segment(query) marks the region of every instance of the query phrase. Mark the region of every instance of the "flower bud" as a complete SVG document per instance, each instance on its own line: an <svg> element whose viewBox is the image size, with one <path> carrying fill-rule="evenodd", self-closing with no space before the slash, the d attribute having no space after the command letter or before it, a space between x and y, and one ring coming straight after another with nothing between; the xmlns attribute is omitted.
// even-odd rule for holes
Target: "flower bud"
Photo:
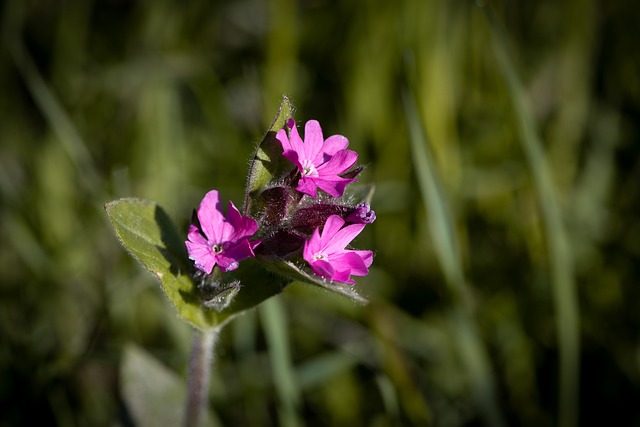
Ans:
<svg viewBox="0 0 640 427"><path fill-rule="evenodd" d="M311 234L313 230L323 225L329 216L334 215L343 216L350 208L343 205L328 203L316 203L296 210L293 214L289 225L294 229L306 234Z"/></svg>
<svg viewBox="0 0 640 427"><path fill-rule="evenodd" d="M261 221L263 226L269 227L279 225L284 219L293 200L290 188L282 185L278 185L264 190L260 195L258 199L262 209Z"/></svg>
<svg viewBox="0 0 640 427"><path fill-rule="evenodd" d="M375 212L371 209L369 203L363 202L356 206L354 210L347 215L345 219L347 223L362 224L370 224L374 222L376 218Z"/></svg>

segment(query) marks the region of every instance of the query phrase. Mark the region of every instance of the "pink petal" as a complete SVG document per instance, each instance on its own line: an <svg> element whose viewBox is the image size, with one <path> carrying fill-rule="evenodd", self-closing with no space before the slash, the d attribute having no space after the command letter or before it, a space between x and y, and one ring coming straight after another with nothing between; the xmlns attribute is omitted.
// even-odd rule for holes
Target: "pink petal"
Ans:
<svg viewBox="0 0 640 427"><path fill-rule="evenodd" d="M228 237L228 241L233 241L251 236L258 230L258 225L256 221L248 217L242 216L231 200L228 207L226 218L228 222L233 228L232 234Z"/></svg>
<svg viewBox="0 0 640 427"><path fill-rule="evenodd" d="M299 159L299 156L297 152L293 150L287 150L283 152L283 156L286 158L298 168L298 170L302 172L303 168L303 167Z"/></svg>
<svg viewBox="0 0 640 427"><path fill-rule="evenodd" d="M357 254L361 257L366 267L368 268L372 265L373 259L373 252L368 250L353 250L351 251Z"/></svg>
<svg viewBox="0 0 640 427"><path fill-rule="evenodd" d="M345 172L357 162L358 154L354 151L345 149L339 151L333 155L330 160L317 167L317 170L319 177L337 176Z"/></svg>
<svg viewBox="0 0 640 427"><path fill-rule="evenodd" d="M281 144L284 152L290 150L294 151L292 146L291 145L290 141L285 129L282 129L277 132L276 137L276 138Z"/></svg>
<svg viewBox="0 0 640 427"><path fill-rule="evenodd" d="M366 224L351 224L341 229L333 234L327 244L327 250L331 253L338 253L344 250L344 249L364 228Z"/></svg>
<svg viewBox="0 0 640 427"><path fill-rule="evenodd" d="M313 272L318 275L327 279L332 280L334 276L335 271L330 263L326 261L322 260L316 260L312 262L311 261L310 265Z"/></svg>
<svg viewBox="0 0 640 427"><path fill-rule="evenodd" d="M322 130L318 121L314 120L310 120L305 124L304 153L304 158L312 161L322 152L324 141Z"/></svg>
<svg viewBox="0 0 640 427"><path fill-rule="evenodd" d="M208 245L204 245L193 243L189 241L185 242L189 256L189 258L193 260L197 268L201 269L209 275L216 263L216 256Z"/></svg>
<svg viewBox="0 0 640 427"><path fill-rule="evenodd" d="M252 247L247 239L242 240L229 246L224 249L222 254L227 257L232 258L237 261L245 259L249 257L255 257Z"/></svg>
<svg viewBox="0 0 640 427"><path fill-rule="evenodd" d="M196 263L196 266L200 268L205 272L210 275L217 262L217 257L216 255L212 255L204 259L204 263L200 263L200 264Z"/></svg>
<svg viewBox="0 0 640 427"><path fill-rule="evenodd" d="M187 237L189 241L195 243L205 245L209 244L208 243L207 239L203 236L202 235L199 229L195 225L191 224L189 228L189 231Z"/></svg>
<svg viewBox="0 0 640 427"><path fill-rule="evenodd" d="M290 129L289 135L289 139L290 149L298 153L299 158L304 159L305 149L305 145L302 139L299 134L296 125Z"/></svg>
<svg viewBox="0 0 640 427"><path fill-rule="evenodd" d="M211 254L211 250L209 246L205 244L204 245L199 243L194 243L190 241L186 241L185 244L187 248L188 254L190 259L197 261L206 257Z"/></svg>
<svg viewBox="0 0 640 427"><path fill-rule="evenodd" d="M313 181L316 187L321 189L330 195L337 198L343 195L347 185L352 182L357 180L350 178L342 178L337 176L334 178L311 178Z"/></svg>
<svg viewBox="0 0 640 427"><path fill-rule="evenodd" d="M303 258L307 261L311 263L315 254L319 252L322 249L321 244L321 239L318 228L316 228L313 233L310 239L306 241L304 246L303 253Z"/></svg>
<svg viewBox="0 0 640 427"><path fill-rule="evenodd" d="M308 194L310 196L315 199L317 196L316 185L313 178L308 177L304 176L300 178L296 190L302 193Z"/></svg>
<svg viewBox="0 0 640 427"><path fill-rule="evenodd" d="M222 234L221 225L224 221L224 218L221 209L221 205L219 197L219 193L215 190L210 190L205 196L200 204L197 213L201 228L208 240L216 243L221 241Z"/></svg>
<svg viewBox="0 0 640 427"><path fill-rule="evenodd" d="M350 271L346 270L348 271L339 271L335 272L332 278L333 281L345 283L350 284L355 284L356 282L352 279L350 277Z"/></svg>
<svg viewBox="0 0 640 427"><path fill-rule="evenodd" d="M350 251L346 251L336 256L331 257L329 261L335 270L342 271L347 271L351 274L360 276L368 274L368 270L362 258L357 254Z"/></svg>
<svg viewBox="0 0 640 427"><path fill-rule="evenodd" d="M324 142L322 150L322 154L330 157L342 149L346 149L349 143L348 139L341 135L333 135L326 139ZM324 162L328 159L320 159L319 164Z"/></svg>
<svg viewBox="0 0 640 427"><path fill-rule="evenodd" d="M233 271L234 270L238 268L239 264L238 260L232 257L227 257L222 254L218 254L217 257L217 261L220 268L223 272Z"/></svg>
<svg viewBox="0 0 640 427"><path fill-rule="evenodd" d="M340 229L344 224L344 220L340 216L336 215L330 215L327 219L323 228L322 232L320 236L323 247L324 250L330 242L332 238Z"/></svg>

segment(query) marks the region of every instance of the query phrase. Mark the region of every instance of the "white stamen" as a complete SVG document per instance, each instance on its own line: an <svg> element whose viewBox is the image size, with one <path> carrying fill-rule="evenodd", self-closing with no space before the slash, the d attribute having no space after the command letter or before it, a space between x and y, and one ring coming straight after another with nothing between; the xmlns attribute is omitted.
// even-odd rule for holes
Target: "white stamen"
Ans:
<svg viewBox="0 0 640 427"><path fill-rule="evenodd" d="M304 160L302 164L303 169L301 173L305 176L318 176L317 170L316 168L310 160Z"/></svg>
<svg viewBox="0 0 640 427"><path fill-rule="evenodd" d="M321 253L315 253L313 259L316 260L322 260L326 261L327 259L326 255L325 255Z"/></svg>

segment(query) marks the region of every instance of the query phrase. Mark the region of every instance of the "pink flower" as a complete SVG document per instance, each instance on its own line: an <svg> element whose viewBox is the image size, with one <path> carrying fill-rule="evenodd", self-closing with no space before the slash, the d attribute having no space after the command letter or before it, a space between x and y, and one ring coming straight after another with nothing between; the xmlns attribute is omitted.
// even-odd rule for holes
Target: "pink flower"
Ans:
<svg viewBox="0 0 640 427"><path fill-rule="evenodd" d="M310 265L314 273L329 280L351 284L356 284L350 276L364 276L368 274L368 268L373 262L373 251L363 250L350 250L345 248L364 228L366 224L351 224L343 228L345 221L337 215L332 215L327 219L321 234L318 227L314 232L310 239L306 241L303 251L303 257Z"/></svg>
<svg viewBox="0 0 640 427"><path fill-rule="evenodd" d="M186 245L189 258L194 261L196 267L209 275L216 264L225 272L235 270L238 266L239 261L249 257L254 257L253 249L261 242L248 240L258 229L258 223L251 218L242 216L233 203L229 202L226 218L223 214L218 192L214 189L206 194L197 211L199 225L191 224Z"/></svg>
<svg viewBox="0 0 640 427"><path fill-rule="evenodd" d="M356 180L353 178L345 178L340 176L353 166L357 160L358 156L356 152L347 149L348 139L341 135L334 135L324 140L321 127L317 121L313 120L308 121L305 126L305 138L303 142L299 135L294 120L290 119L286 125L291 129L288 137L285 129L280 130L276 136L283 148L283 155L297 167L301 175L296 190L309 195L313 198L317 198L317 187L334 197L341 197L347 185Z"/></svg>

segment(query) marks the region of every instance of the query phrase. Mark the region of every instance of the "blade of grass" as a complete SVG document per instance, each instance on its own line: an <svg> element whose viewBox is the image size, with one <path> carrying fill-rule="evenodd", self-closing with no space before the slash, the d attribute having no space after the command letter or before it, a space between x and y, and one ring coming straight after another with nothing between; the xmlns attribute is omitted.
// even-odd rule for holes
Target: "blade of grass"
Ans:
<svg viewBox="0 0 640 427"><path fill-rule="evenodd" d="M81 175L81 183L92 194L100 191L100 179L93 159L87 147L72 121L52 91L42 77L29 53L17 34L6 40L16 66L20 72L26 86L34 101L58 138Z"/></svg>
<svg viewBox="0 0 640 427"><path fill-rule="evenodd" d="M288 328L283 305L278 298L271 298L263 303L259 308L269 349L269 357L273 375L273 380L280 402L280 425L287 427L293 427L302 425L298 417L298 409L300 405L300 397L292 364L287 332Z"/></svg>
<svg viewBox="0 0 640 427"><path fill-rule="evenodd" d="M429 147L425 130L420 120L416 103L408 91L403 91L403 102L409 130L414 166L424 203L429 211L428 219L429 227L434 243L434 249L447 283L451 290L454 300L452 322L461 357L467 371L472 391L486 424L492 426L501 426L505 424L497 402L494 381L487 354L483 345L469 306L470 292L465 282L462 261L459 254L453 220Z"/></svg>
<svg viewBox="0 0 640 427"><path fill-rule="evenodd" d="M580 345L579 316L573 268L573 260L551 174L535 124L523 85L517 73L510 53L507 47L507 39L490 7L483 7L489 25L492 43L499 69L505 80L518 123L521 144L531 172L541 209L549 255L549 259L552 277L557 328L557 337L560 356L559 413L558 425L562 427L572 427L577 425L579 382L579 351Z"/></svg>

